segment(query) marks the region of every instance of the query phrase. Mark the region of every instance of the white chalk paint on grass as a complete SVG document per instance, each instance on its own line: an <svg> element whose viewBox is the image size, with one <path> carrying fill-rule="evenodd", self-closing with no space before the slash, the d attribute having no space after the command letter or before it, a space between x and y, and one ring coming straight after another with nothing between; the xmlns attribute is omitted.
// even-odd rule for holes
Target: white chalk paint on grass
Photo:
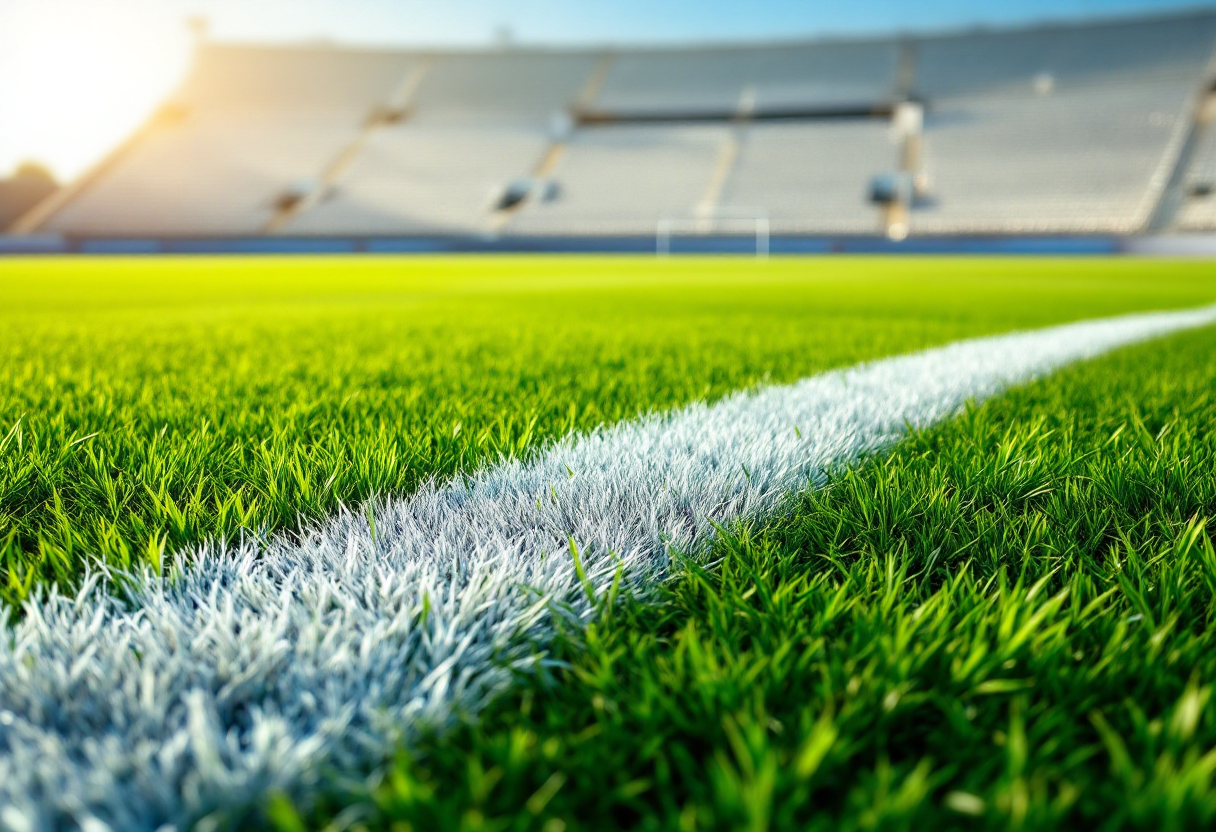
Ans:
<svg viewBox="0 0 1216 832"><path fill-rule="evenodd" d="M335 517L304 534L228 550L204 549L180 561L172 580L140 575L124 603L94 579L73 598L52 594L34 602L0 636L0 829L171 829L247 807L276 789L304 796L327 771L362 773L424 726L442 727L460 713L473 713L510 681L512 665L526 666L552 635L556 615L584 623L619 575L625 590L643 592L667 574L670 550L703 553L716 524L771 513L791 494L823 480L826 471L896 442L910 426L928 426L1008 387L1112 348L1216 320L1216 309L1132 316L963 342L691 407L559 442L529 461L502 463L467 478Z"/></svg>

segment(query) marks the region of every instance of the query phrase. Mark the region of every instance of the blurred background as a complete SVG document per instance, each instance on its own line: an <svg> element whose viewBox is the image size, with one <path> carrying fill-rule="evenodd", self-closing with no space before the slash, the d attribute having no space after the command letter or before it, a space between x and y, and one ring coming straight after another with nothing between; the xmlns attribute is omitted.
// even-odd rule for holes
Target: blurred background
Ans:
<svg viewBox="0 0 1216 832"><path fill-rule="evenodd" d="M0 0L0 228L25 239L7 247L167 249L205 239L212 248L304 245L389 250L466 245L671 249L685 244L813 247L848 238L1126 237L1216 231L1216 131L1211 130L1216 5L1142 0L950 0L853 2L630 0L498 2L462 0Z"/></svg>

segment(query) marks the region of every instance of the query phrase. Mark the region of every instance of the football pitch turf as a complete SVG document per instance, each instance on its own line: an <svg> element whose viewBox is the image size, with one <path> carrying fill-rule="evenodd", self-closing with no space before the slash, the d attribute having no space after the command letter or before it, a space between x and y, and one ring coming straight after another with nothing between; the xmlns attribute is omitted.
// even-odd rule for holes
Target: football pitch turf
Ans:
<svg viewBox="0 0 1216 832"><path fill-rule="evenodd" d="M261 820L288 830L331 824L385 829L1046 828L1200 828L1216 821L1216 706L1209 699L1216 668L1216 558L1209 539L1216 514L1216 335L1210 327L1119 350L1006 393L834 476L778 514L721 529L709 556L683 561L655 593L602 605L591 626L561 631L543 671L524 673L478 717L418 739L378 772L325 771L312 794L270 797ZM94 557L123 570L162 565L201 542L288 531L379 495L403 495L514 456L527 458L564 435L870 360L972 337L1139 311L1201 307L1216 300L1210 265L1127 260L772 259L485 258L0 260L0 556L3 600L14 608L54 584L70 592Z"/></svg>

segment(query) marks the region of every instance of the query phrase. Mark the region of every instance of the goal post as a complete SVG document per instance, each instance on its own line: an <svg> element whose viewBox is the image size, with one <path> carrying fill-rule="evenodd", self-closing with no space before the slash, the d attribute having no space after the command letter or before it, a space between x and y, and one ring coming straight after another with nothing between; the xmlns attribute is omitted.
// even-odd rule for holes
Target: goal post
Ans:
<svg viewBox="0 0 1216 832"><path fill-rule="evenodd" d="M662 258L672 253L672 241L675 236L706 237L717 234L732 233L738 234L745 233L755 235L755 254L758 259L767 259L770 253L771 241L771 224L766 212L750 209L735 209L727 211L720 211L708 216L684 217L663 216L656 222L655 241L655 255Z"/></svg>

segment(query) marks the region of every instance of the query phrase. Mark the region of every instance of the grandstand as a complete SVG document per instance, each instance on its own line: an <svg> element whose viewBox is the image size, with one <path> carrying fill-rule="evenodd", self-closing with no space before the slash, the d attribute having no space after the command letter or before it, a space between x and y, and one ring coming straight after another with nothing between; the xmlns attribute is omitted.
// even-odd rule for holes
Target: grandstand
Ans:
<svg viewBox="0 0 1216 832"><path fill-rule="evenodd" d="M666 223L687 223L699 234L748 233L749 222L776 235L1123 235L1172 230L1216 231L1216 107L1212 100L1216 12L1203 12L1152 19L907 38L663 49L412 51L202 45L189 78L153 119L93 171L49 198L18 222L19 231L81 238L478 238L649 237ZM883 181L895 183L888 196L874 199Z"/></svg>

